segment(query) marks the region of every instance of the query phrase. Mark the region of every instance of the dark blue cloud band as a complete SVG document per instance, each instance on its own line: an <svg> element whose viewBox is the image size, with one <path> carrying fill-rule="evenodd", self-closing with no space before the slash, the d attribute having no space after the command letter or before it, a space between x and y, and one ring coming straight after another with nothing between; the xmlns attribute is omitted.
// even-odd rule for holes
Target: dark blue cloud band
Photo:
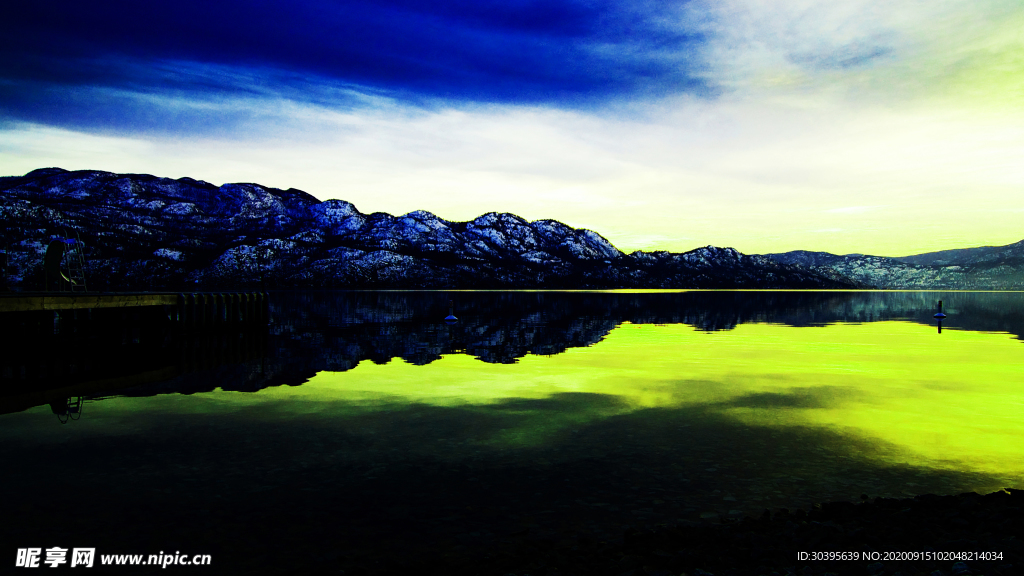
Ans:
<svg viewBox="0 0 1024 576"><path fill-rule="evenodd" d="M202 98L241 95L326 99L325 104L346 103L309 84L349 84L405 100L542 104L560 107L585 107L622 97L655 96L679 92L708 93L694 67L702 38L687 27L680 2L573 1L389 0L332 2L272 1L255 2L194 0L151 2L117 0L105 2L21 2L0 18L0 91L6 117L56 123L106 121L102 101L60 116L54 93L89 86ZM254 72L248 85L235 76L222 78L198 73L205 64ZM180 71L148 67L149 63L184 62ZM86 98L84 91L71 100Z"/></svg>

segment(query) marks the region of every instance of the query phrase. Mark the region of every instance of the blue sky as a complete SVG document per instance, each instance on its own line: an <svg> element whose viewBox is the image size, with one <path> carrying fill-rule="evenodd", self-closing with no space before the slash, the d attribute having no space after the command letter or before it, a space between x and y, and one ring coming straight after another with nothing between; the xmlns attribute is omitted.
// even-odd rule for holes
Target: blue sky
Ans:
<svg viewBox="0 0 1024 576"><path fill-rule="evenodd" d="M804 249L896 255L963 246L1009 243L1023 238L1024 128L1024 10L1017 2L816 2L812 1L628 2L426 2L409 0L385 2L79 2L19 3L0 23L0 172L17 175L42 166L193 177L217 183L248 181L352 201L364 212L427 210L454 221L496 210L513 212L529 219L552 218L600 232L621 248L685 250L705 244L732 246L749 253Z"/></svg>
<svg viewBox="0 0 1024 576"><path fill-rule="evenodd" d="M681 93L710 93L693 55L702 46L702 34L687 22L686 6L670 2L466 2L409 1L337 2L106 2L102 3L60 2L24 5L16 19L4 21L2 55L9 118L77 129L201 135L235 130L246 117L243 111L183 113L170 102L160 106L142 95L203 102L230 98L285 99L337 109L357 108L361 101L349 91L378 95L429 109L469 103L549 106L586 110L613 100Z"/></svg>

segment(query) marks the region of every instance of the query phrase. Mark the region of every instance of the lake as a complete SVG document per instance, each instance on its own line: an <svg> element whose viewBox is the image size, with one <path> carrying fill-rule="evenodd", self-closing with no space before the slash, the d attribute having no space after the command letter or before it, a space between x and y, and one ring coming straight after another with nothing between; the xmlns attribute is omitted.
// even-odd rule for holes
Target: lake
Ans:
<svg viewBox="0 0 1024 576"><path fill-rule="evenodd" d="M1024 293L948 292L728 291L454 292L285 292L273 294L267 333L128 338L105 344L83 334L60 341L48 362L60 362L62 347L101 346L129 362L156 344L164 361L113 376L69 399L81 410L63 415L64 394L77 383L71 366L66 387L33 407L16 371L5 371L7 402L0 406L0 454L4 462L3 539L9 548L89 546L101 553L204 553L224 572L300 569L355 573L391 570L411 557L484 565L536 545L620 541L624 528L675 522L719 522L781 508L806 508L816 502L1024 487ZM932 316L940 299L948 316L940 327ZM446 324L450 304L459 321Z"/></svg>

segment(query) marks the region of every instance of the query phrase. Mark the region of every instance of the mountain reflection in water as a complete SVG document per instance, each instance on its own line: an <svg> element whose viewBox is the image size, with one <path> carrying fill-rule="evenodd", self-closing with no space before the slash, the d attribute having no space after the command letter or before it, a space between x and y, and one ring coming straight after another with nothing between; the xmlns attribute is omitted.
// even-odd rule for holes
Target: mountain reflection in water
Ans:
<svg viewBox="0 0 1024 576"><path fill-rule="evenodd" d="M190 374L169 384L147 386L121 393L145 395L162 392L202 392L216 389L254 391L267 386L300 384L322 371L347 371L366 361L384 365L397 357L413 365L427 365L449 354L464 354L489 363L514 363L530 354L547 356L597 344L620 324L649 325L684 324L705 332L730 331L743 324L777 324L795 327L820 327L838 323L861 323L891 320L933 325L936 300L943 299L950 317L943 321L946 330L1009 333L1019 339L1024 337L1024 293L732 291L639 292L366 292L276 292L271 302L272 325L267 355L258 360L260 370ZM443 321L453 299L459 321L449 325Z"/></svg>
<svg viewBox="0 0 1024 576"><path fill-rule="evenodd" d="M90 493L82 518L61 523L60 533L127 551L149 552L173 547L221 555L224 567L285 566L298 555L312 566L385 561L397 550L482 555L524 539L618 539L624 526L679 520L719 519L823 501L1021 487L1024 383L1018 362L1024 355L1024 295L1019 293L757 292L566 293L560 292L299 292L274 294L265 351L142 385L93 395L83 418L60 427L48 405L0 416L0 456L20 472L6 483L21 498L0 504L0 512L21 530L17 545L67 545L36 514L57 513L51 493ZM932 315L940 298L948 316L939 335ZM85 455L68 474L68 454ZM452 299L458 323L444 323ZM117 528L127 521L135 528L130 535ZM116 494L119 507L100 504Z"/></svg>

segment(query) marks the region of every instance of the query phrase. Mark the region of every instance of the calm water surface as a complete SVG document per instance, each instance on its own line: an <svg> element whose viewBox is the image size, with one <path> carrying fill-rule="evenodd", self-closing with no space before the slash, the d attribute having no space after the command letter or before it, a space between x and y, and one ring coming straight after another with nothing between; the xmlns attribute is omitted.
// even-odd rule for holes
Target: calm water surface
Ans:
<svg viewBox="0 0 1024 576"><path fill-rule="evenodd" d="M237 353L238 336L166 339L168 368L118 380L121 389L64 392L86 395L80 418L63 424L49 405L0 404L0 454L7 468L4 539L11 546L98 546L109 552L154 553L170 549L212 554L220 567L362 565L401 551L423 554L480 554L527 539L620 539L624 527L687 520L714 520L822 501L1024 487L1024 341L1024 293L834 292L355 292L274 294L272 323L257 352ZM932 316L940 298L949 317L940 330ZM449 300L454 300L457 323L445 324ZM8 397L27 394L10 381ZM117 353L132 354L131 344L121 344Z"/></svg>

